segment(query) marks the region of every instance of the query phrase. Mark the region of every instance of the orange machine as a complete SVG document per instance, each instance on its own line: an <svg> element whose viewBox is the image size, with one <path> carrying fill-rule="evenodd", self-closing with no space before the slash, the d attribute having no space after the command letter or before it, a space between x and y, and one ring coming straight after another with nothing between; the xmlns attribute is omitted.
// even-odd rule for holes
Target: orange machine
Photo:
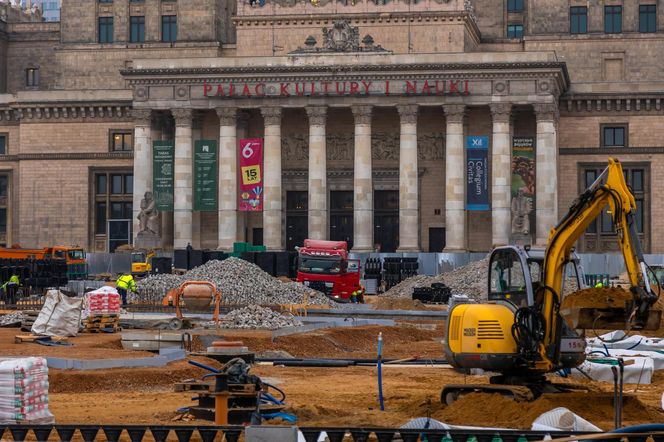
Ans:
<svg viewBox="0 0 664 442"><path fill-rule="evenodd" d="M171 290L163 299L162 304L166 306L176 306L176 318L183 319L181 308L182 302L186 306L194 308L203 309L209 306L214 299L215 309L214 307L213 319L216 323L219 319L219 314L221 294L213 283L205 281L186 281L177 288Z"/></svg>
<svg viewBox="0 0 664 442"><path fill-rule="evenodd" d="M0 248L0 259L35 259L39 260L48 259L64 259L67 263L69 279L83 279L87 278L86 255L82 248L75 246L59 246L47 247L39 249L27 249L17 246L13 246L9 248Z"/></svg>

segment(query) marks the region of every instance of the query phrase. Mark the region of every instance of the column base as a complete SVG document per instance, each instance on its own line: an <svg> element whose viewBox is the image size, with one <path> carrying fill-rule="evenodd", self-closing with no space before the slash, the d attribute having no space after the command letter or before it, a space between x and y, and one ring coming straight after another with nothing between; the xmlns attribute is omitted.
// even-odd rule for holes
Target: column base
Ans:
<svg viewBox="0 0 664 442"><path fill-rule="evenodd" d="M419 248L415 247L405 247L401 248L396 249L396 253L420 253L421 251Z"/></svg>
<svg viewBox="0 0 664 442"><path fill-rule="evenodd" d="M443 251L443 253L468 253L468 251L467 249L459 248L444 248Z"/></svg>
<svg viewBox="0 0 664 442"><path fill-rule="evenodd" d="M216 250L219 251L226 252L230 253L233 252L233 247L217 247Z"/></svg>
<svg viewBox="0 0 664 442"><path fill-rule="evenodd" d="M376 253L375 250L375 249L367 247L357 247L359 248L354 248L349 252L354 253Z"/></svg>

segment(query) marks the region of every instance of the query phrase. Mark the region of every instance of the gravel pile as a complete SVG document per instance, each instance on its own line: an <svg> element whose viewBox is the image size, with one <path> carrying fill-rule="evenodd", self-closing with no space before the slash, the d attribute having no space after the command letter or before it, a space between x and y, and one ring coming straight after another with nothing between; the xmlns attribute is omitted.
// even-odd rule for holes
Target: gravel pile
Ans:
<svg viewBox="0 0 664 442"><path fill-rule="evenodd" d="M265 329L274 330L286 327L303 325L302 323L292 315L285 315L274 311L269 308L256 305L251 305L240 309L234 310L225 315L219 322L219 327L226 329ZM215 323L212 321L202 324L207 327L214 327Z"/></svg>
<svg viewBox="0 0 664 442"><path fill-rule="evenodd" d="M231 257L222 261L214 260L193 269L181 276L166 274L150 276L136 283L139 294L133 297L132 301L147 301L152 302L159 301L165 293L186 281L208 281L214 283L221 292L222 303L228 304L251 305L255 304L266 305L302 303L304 294L309 292L309 304L326 305L333 305L332 301L323 294L308 288L301 284L291 282L285 283L273 277L255 265L239 258Z"/></svg>
<svg viewBox="0 0 664 442"><path fill-rule="evenodd" d="M22 322L26 317L22 312L18 311L13 313L0 316L0 326L1 326Z"/></svg>
<svg viewBox="0 0 664 442"><path fill-rule="evenodd" d="M457 268L451 271L432 277L424 275L419 275L406 279L386 292L383 296L390 298L411 298L413 289L419 287L427 287L434 283L438 283L442 282L452 289L452 294L465 295L475 300L487 299L488 295L487 289L489 256L482 259Z"/></svg>

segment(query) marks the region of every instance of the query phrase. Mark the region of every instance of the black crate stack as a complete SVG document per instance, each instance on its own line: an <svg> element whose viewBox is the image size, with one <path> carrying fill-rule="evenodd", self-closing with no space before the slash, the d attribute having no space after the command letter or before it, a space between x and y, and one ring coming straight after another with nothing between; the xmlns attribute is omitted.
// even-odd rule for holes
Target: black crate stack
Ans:
<svg viewBox="0 0 664 442"><path fill-rule="evenodd" d="M443 283L433 283L428 287L414 287L412 295L412 299L421 301L423 303L443 304L448 303L452 290Z"/></svg>
<svg viewBox="0 0 664 442"><path fill-rule="evenodd" d="M364 268L364 272L365 286L368 294L377 294L377 288L380 287L382 278L382 264L380 258L368 258L365 262Z"/></svg>
<svg viewBox="0 0 664 442"><path fill-rule="evenodd" d="M0 284L8 282L12 275L18 276L21 287L29 287L38 292L46 288L67 286L68 282L67 272L68 272L66 260L61 259L0 259Z"/></svg>
<svg viewBox="0 0 664 442"><path fill-rule="evenodd" d="M398 284L402 281L418 274L419 265L417 258L384 258L383 265L383 269L386 288L388 290Z"/></svg>

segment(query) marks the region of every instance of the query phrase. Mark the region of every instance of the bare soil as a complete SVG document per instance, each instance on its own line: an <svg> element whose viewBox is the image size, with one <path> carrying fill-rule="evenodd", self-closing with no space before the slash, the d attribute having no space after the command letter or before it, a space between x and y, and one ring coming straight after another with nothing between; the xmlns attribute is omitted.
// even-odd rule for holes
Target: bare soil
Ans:
<svg viewBox="0 0 664 442"><path fill-rule="evenodd" d="M444 385L452 383L487 383L486 376L465 376L449 368L435 367L384 367L383 372L386 411L378 410L376 367L326 368L290 368L256 365L251 371L287 392L288 411L296 415L300 425L399 427L414 418L428 415L451 424L527 428L538 415L557 407L566 407L604 429L613 428L612 385L596 382L581 382L589 388L588 392L545 396L527 405L491 395L468 395L449 407L440 404L440 392ZM181 420L177 409L192 404L192 393L173 393L173 383L202 376L206 372L181 361L159 368L98 370L82 372L76 371L50 370L50 407L58 423L103 424L203 425L210 422ZM384 356L390 358L408 358L416 355L422 358L443 358L441 340L443 323L434 330L424 330L413 326L348 328L324 330L314 333L284 337L272 342L269 333L252 331L230 331L216 332L231 340L241 340L254 351L283 350L297 357L352 358L375 358L377 334L382 331L384 340ZM70 348L44 347L34 344L12 344L16 331L0 330L0 354L7 349L23 356L56 354L60 356L82 357L90 352L98 357L131 357L137 353L121 350L119 346L120 335L87 335L72 339L76 346ZM626 385L625 425L664 421L660 403L664 384L664 373L656 373L652 385ZM195 359L218 368L217 363L204 358ZM567 382L555 376L550 376L556 382Z"/></svg>

